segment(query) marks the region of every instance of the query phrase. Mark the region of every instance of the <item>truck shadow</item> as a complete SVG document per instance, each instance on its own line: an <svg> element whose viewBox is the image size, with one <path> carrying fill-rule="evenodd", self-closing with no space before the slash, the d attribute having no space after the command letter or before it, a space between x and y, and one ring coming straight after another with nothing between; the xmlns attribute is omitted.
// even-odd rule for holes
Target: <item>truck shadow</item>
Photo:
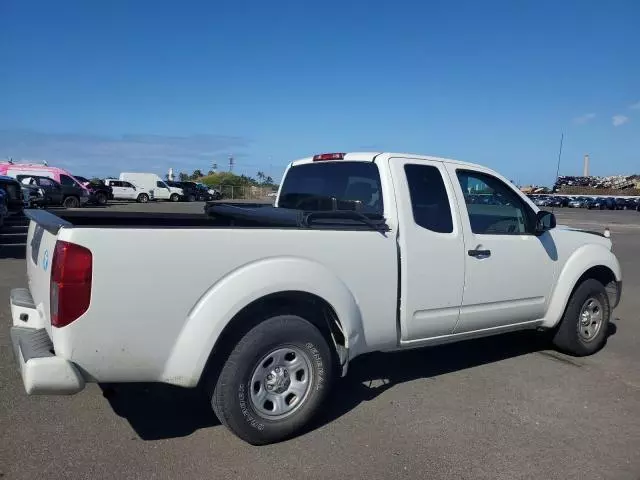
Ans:
<svg viewBox="0 0 640 480"><path fill-rule="evenodd" d="M126 419L139 437L144 440L154 440L181 437L187 436L200 429L220 425L219 421L213 412L209 403L200 390L196 389L188 389L170 385L152 383L154 384L100 384L103 394L116 414Z"/></svg>
<svg viewBox="0 0 640 480"><path fill-rule="evenodd" d="M333 421L354 409L361 403L372 400L395 385L415 380L433 378L441 375L550 349L548 339L533 332L519 332L435 347L392 353L371 353L355 359L350 365L348 375L337 381L323 411L307 430L313 430ZM208 400L199 389L188 389L162 384L102 384L103 395L108 401L116 414L126 419L140 438L144 440L154 440L187 436L199 429L221 425L211 408ZM615 335L616 328L611 322L608 334Z"/></svg>
<svg viewBox="0 0 640 480"><path fill-rule="evenodd" d="M317 428L330 422L349 412L363 402L372 400L395 385L415 380L434 378L442 375L534 353L553 353L552 357L558 361L579 365L573 358L551 350L549 336L532 331L522 331L439 346L392 353L373 353L356 358L350 365L348 375L338 380L334 393L339 389L340 394L331 396L323 413L311 428ZM615 323L610 322L607 334L607 339L618 331Z"/></svg>

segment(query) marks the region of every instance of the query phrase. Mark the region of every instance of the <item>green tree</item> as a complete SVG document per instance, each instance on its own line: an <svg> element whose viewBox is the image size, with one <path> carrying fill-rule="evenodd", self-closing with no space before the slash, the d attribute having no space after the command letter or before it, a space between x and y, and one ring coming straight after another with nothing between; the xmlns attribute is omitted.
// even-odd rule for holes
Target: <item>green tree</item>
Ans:
<svg viewBox="0 0 640 480"><path fill-rule="evenodd" d="M192 179L195 180L199 179L204 176L201 170L199 169L195 169L192 175Z"/></svg>
<svg viewBox="0 0 640 480"><path fill-rule="evenodd" d="M184 172L180 172L178 176L179 180L182 182L189 180L189 178L188 174Z"/></svg>

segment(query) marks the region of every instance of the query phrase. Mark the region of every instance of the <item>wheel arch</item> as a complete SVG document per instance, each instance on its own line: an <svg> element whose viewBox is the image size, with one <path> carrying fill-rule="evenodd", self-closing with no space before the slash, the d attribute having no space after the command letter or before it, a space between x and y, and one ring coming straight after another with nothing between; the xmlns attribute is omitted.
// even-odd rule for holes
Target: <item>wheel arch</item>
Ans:
<svg viewBox="0 0 640 480"><path fill-rule="evenodd" d="M545 328L554 328L562 318L569 300L579 285L585 280L591 278L598 280L604 285L609 297L612 308L616 307L620 297L621 268L618 261L611 251L603 246L590 244L579 248L569 259L565 264L559 276L550 300L549 307L541 325Z"/></svg>
<svg viewBox="0 0 640 480"><path fill-rule="evenodd" d="M225 276L205 292L189 314L165 365L161 381L184 386L196 386L206 372L207 376L226 358L237 341L251 328L264 319L281 314L293 314L301 316L317 326L334 352L345 373L348 359L353 357L355 352L361 350L364 339L360 310L352 294L343 282L324 266L312 260L293 257L278 257L250 263ZM278 272L274 280L265 282L265 278L274 277L274 272Z"/></svg>

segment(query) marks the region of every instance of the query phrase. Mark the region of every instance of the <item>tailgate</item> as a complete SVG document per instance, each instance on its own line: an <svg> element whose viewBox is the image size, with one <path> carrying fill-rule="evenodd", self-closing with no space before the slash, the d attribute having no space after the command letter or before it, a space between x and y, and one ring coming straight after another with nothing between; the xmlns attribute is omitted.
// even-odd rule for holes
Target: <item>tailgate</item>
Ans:
<svg viewBox="0 0 640 480"><path fill-rule="evenodd" d="M25 214L30 220L27 242L26 253L27 274L29 289L37 310L44 321L45 327L51 337L50 304L50 286L51 262L59 230L64 227L72 227L70 223L46 211L40 210L25 210Z"/></svg>

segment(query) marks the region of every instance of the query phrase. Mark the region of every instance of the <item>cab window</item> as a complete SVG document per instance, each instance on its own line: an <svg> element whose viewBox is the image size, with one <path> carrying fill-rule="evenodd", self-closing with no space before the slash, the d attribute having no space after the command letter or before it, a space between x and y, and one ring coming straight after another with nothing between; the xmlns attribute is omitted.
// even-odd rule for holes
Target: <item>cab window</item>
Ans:
<svg viewBox="0 0 640 480"><path fill-rule="evenodd" d="M531 233L535 224L535 219L532 211L514 190L496 177L480 172L468 170L457 170L457 176L464 196L472 232L476 234L519 235Z"/></svg>

